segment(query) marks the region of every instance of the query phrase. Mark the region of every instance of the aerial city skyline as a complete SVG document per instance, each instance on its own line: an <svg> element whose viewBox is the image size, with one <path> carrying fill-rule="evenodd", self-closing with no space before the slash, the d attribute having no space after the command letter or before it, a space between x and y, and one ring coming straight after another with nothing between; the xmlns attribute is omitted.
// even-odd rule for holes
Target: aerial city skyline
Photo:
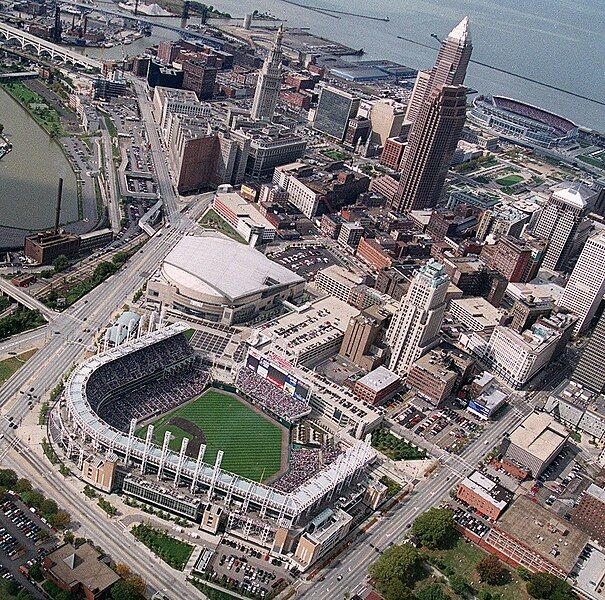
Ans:
<svg viewBox="0 0 605 600"><path fill-rule="evenodd" d="M526 98L531 87L598 107L597 95L552 79L549 68L534 70L542 51L523 44L528 67L485 52L485 6L434 6L421 33L412 26L420 8L340 6L335 8L300 2L239 4L239 14L191 1L61 3L54 0L27 0L0 7L0 599L174 600L214 598L341 600L600 600L605 582L605 378L600 367L605 341L605 133ZM432 54L422 69L391 53L396 44L421 47ZM509 10L500 6L489 13L497 24ZM445 37L426 29L447 22ZM482 88L478 73L494 78Z"/></svg>

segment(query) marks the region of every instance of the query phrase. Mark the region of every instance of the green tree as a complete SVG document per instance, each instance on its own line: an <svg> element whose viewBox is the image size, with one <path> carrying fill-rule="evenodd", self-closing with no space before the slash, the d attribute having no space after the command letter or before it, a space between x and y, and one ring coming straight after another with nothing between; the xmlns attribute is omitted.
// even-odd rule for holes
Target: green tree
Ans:
<svg viewBox="0 0 605 600"><path fill-rule="evenodd" d="M517 571L521 579L525 581L529 581L532 577L532 573L527 569L521 566L517 569Z"/></svg>
<svg viewBox="0 0 605 600"><path fill-rule="evenodd" d="M35 581L40 582L44 579L44 575L41 567L39 563L35 563L29 570L28 573L31 578Z"/></svg>
<svg viewBox="0 0 605 600"><path fill-rule="evenodd" d="M135 582L123 580L120 580L113 585L110 592L110 596L111 600L144 600L145 596L142 594L140 589Z"/></svg>
<svg viewBox="0 0 605 600"><path fill-rule="evenodd" d="M54 500L46 498L42 502L40 506L40 510L45 516L49 517L54 515L58 512L58 508L57 504Z"/></svg>
<svg viewBox="0 0 605 600"><path fill-rule="evenodd" d="M408 544L389 547L375 563L371 565L369 570L370 574L376 581L377 587L387 600L399 598L393 594L399 588L409 588L414 582L418 580L422 573L422 561L419 552L412 546Z"/></svg>
<svg viewBox="0 0 605 600"><path fill-rule="evenodd" d="M527 590L531 597L546 600L569 600L574 598L573 590L570 584L552 574L539 572L532 574L527 584Z"/></svg>
<svg viewBox="0 0 605 600"><path fill-rule="evenodd" d="M30 481L28 479L24 478L20 478L16 483L14 487L14 491L20 494L31 491L32 489L32 485Z"/></svg>
<svg viewBox="0 0 605 600"><path fill-rule="evenodd" d="M18 480L17 474L13 470L9 469L0 469L0 486L9 489L13 489L16 484Z"/></svg>
<svg viewBox="0 0 605 600"><path fill-rule="evenodd" d="M460 595L465 595L466 593L471 591L471 586L468 580L463 576L459 574L455 573L449 577L449 583L452 590L455 594Z"/></svg>
<svg viewBox="0 0 605 600"><path fill-rule="evenodd" d="M17 600L33 600L33 598L29 592L25 589L21 589L16 596Z"/></svg>
<svg viewBox="0 0 605 600"><path fill-rule="evenodd" d="M38 508L41 506L45 499L44 495L42 493L35 491L26 492L21 496L24 503L31 507Z"/></svg>
<svg viewBox="0 0 605 600"><path fill-rule="evenodd" d="M476 568L482 582L484 582L490 585L500 585L506 583L510 576L510 574L501 561L495 555L489 555L477 563Z"/></svg>
<svg viewBox="0 0 605 600"><path fill-rule="evenodd" d="M433 583L423 588L416 593L416 598L419 600L450 600L450 596L444 592L443 586L437 583Z"/></svg>
<svg viewBox="0 0 605 600"><path fill-rule="evenodd" d="M71 518L69 513L63 510L58 510L55 514L51 515L49 520L52 526L58 529L62 530L68 527L71 522Z"/></svg>
<svg viewBox="0 0 605 600"><path fill-rule="evenodd" d="M457 534L452 511L448 509L432 508L415 519L412 528L412 533L417 536L421 543L428 548L433 549L441 549L450 546L455 539Z"/></svg>
<svg viewBox="0 0 605 600"><path fill-rule="evenodd" d="M53 266L55 273L58 273L65 270L69 267L69 261L66 255L59 255L53 262Z"/></svg>

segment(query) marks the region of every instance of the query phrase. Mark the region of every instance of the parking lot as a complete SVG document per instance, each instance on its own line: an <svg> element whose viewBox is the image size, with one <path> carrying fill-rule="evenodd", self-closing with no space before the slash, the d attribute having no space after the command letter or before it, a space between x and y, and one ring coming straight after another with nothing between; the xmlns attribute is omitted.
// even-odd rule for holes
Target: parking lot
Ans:
<svg viewBox="0 0 605 600"><path fill-rule="evenodd" d="M481 537L485 536L490 529L490 527L482 520L469 513L463 507L454 507L454 521L459 525Z"/></svg>
<svg viewBox="0 0 605 600"><path fill-rule="evenodd" d="M23 586L36 598L44 597L24 574L35 563L41 561L44 556L56 547L58 541L53 531L39 516L34 513L14 495L8 494L0 503L0 576L7 580L13 579L19 584Z"/></svg>
<svg viewBox="0 0 605 600"><path fill-rule="evenodd" d="M214 556L207 569L213 580L220 585L229 581L237 586L237 590L240 594L261 599L275 594L287 581L288 574L281 560L276 558L270 559L266 551L251 547L241 542L225 539L219 545Z"/></svg>
<svg viewBox="0 0 605 600"><path fill-rule="evenodd" d="M314 246L312 247L291 247L278 250L269 254L269 257L276 262L286 267L292 271L308 280L313 280L317 272L331 265L340 263L329 250L322 247Z"/></svg>
<svg viewBox="0 0 605 600"><path fill-rule="evenodd" d="M438 410L427 408L415 400L394 419L402 426L421 436L429 442L449 452L458 452L483 430L484 423L477 420L464 410L451 404Z"/></svg>

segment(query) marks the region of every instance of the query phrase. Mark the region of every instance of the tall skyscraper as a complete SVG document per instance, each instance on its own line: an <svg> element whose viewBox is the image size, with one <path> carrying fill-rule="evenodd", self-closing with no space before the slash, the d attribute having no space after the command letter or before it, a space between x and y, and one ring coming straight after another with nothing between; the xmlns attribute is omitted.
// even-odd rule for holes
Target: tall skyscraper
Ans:
<svg viewBox="0 0 605 600"><path fill-rule="evenodd" d="M585 218L590 211L597 197L597 193L581 183L571 183L567 182L554 187L551 191L551 195L536 223L534 231L535 235L549 241L542 265L543 268L554 270L564 270L568 265L569 259L577 253L579 249L585 242L591 232L591 221Z"/></svg>
<svg viewBox="0 0 605 600"><path fill-rule="evenodd" d="M572 380L597 393L602 393L605 389L605 370L602 363L605 352L605 313L600 318L590 338L583 351L579 361L571 377Z"/></svg>
<svg viewBox="0 0 605 600"><path fill-rule="evenodd" d="M261 120L272 121L281 87L282 77L282 61L283 55L282 51L283 25L281 25L277 34L276 40L262 66L257 85L253 101L251 113L251 118L256 121Z"/></svg>
<svg viewBox="0 0 605 600"><path fill-rule="evenodd" d="M598 233L587 240L575 266L559 303L561 307L567 309L579 317L575 330L576 333L581 333L589 326L605 293L605 233Z"/></svg>
<svg viewBox="0 0 605 600"><path fill-rule="evenodd" d="M399 186L392 203L395 209L402 212L435 206L440 198L445 178L465 122L467 88L462 85L472 50L468 17L465 17L450 33L441 46L436 63L430 72L420 72L417 78L406 115L406 120L413 121L401 164L402 171Z"/></svg>
<svg viewBox="0 0 605 600"><path fill-rule="evenodd" d="M325 86L321 90L313 123L313 128L321 133L340 141L344 140L349 121L357 115L360 103L360 98L344 90L330 86Z"/></svg>
<svg viewBox="0 0 605 600"><path fill-rule="evenodd" d="M391 348L391 357L389 365L389 369L402 376L406 375L414 361L427 352L438 340L438 336L446 306L445 301L446 294L449 284L449 278L443 265L432 259L415 273L407 293L402 299L399 307L393 318L387 334L387 341Z"/></svg>

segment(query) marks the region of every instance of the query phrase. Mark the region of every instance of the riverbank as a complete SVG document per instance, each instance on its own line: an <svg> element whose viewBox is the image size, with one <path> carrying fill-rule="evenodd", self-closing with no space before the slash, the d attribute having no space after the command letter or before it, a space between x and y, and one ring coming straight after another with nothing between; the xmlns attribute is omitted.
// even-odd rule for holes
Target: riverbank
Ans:
<svg viewBox="0 0 605 600"><path fill-rule="evenodd" d="M23 107L34 120L37 123L46 131L51 138L59 137L66 134L61 124L59 113L53 108L48 105L43 97L33 91L21 82L2 83L0 85L11 97Z"/></svg>
<svg viewBox="0 0 605 600"><path fill-rule="evenodd" d="M6 94L0 105L0 120L10 128L4 131L4 137L13 145L13 150L0 163L0 250L12 250L22 248L25 236L30 232L44 230L53 225L58 176L65 180L62 213L62 224L67 230L80 234L93 230L99 220L94 185L87 173L94 170L94 165L83 165L77 152L83 153L94 161L94 154L75 135L80 133L77 118L63 120L63 106L58 110L54 103L61 103L61 99L51 89L46 89L40 81L34 81L42 90L34 90L20 82L12 82L0 86L0 94ZM47 92L51 99L43 97L40 91ZM65 123L73 131L67 132ZM74 135L74 126L78 128Z"/></svg>

